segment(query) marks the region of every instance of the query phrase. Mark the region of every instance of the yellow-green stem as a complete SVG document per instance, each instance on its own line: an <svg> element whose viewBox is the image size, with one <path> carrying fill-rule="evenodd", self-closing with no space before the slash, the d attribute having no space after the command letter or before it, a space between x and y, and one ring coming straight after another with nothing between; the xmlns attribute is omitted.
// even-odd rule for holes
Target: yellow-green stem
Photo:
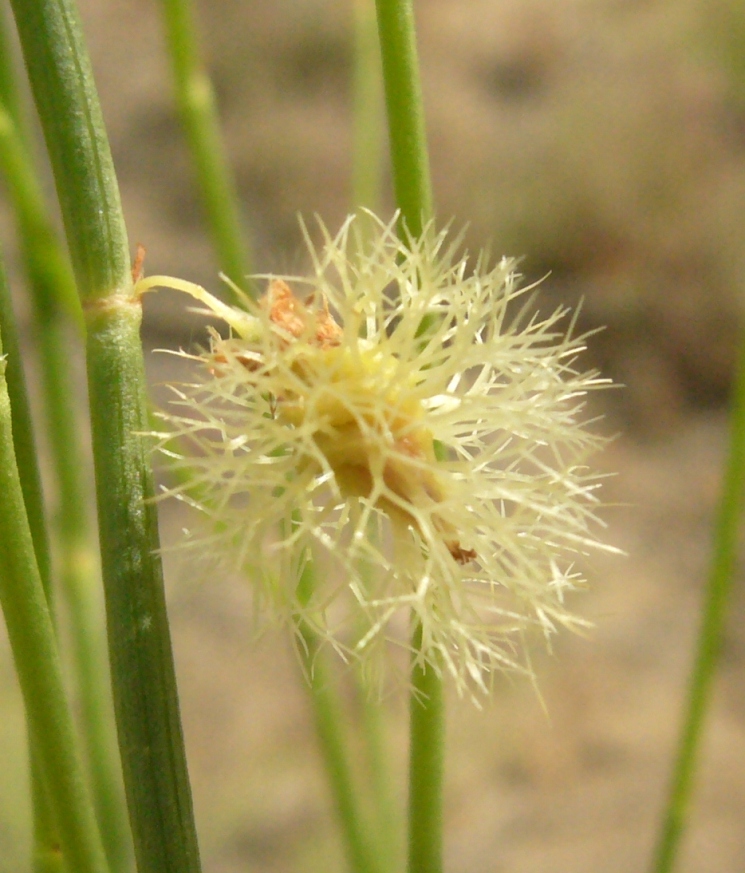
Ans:
<svg viewBox="0 0 745 873"><path fill-rule="evenodd" d="M249 252L245 240L235 182L224 152L212 85L200 57L193 10L190 0L162 0L168 48L174 79L176 100L191 155L199 191L206 215L208 227L221 269L237 286L249 292L251 288L246 281L250 268Z"/></svg>
<svg viewBox="0 0 745 873"><path fill-rule="evenodd" d="M37 460L31 413L22 364L20 347L9 290L3 274L0 278L0 346L5 350L6 366L6 379L11 409L11 423L14 453L18 467L20 484L41 582L50 614L52 609L51 572L50 553L45 516L40 472ZM33 823L32 870L36 873L58 873L63 869L58 831L46 785L41 758L31 730L29 730L29 756Z"/></svg>
<svg viewBox="0 0 745 873"><path fill-rule="evenodd" d="M442 792L444 765L444 709L442 679L432 664L418 661L422 643L421 626L417 626L413 638L412 692L410 702L409 823L408 860L408 873L442 873Z"/></svg>
<svg viewBox="0 0 745 873"><path fill-rule="evenodd" d="M735 571L739 533L745 488L745 339L744 335L737 367L732 405L729 447L720 502L715 523L713 555L706 591L695 657L689 683L687 699L681 725L678 747L660 833L651 869L655 873L669 873L673 869L685 828L693 791L696 760L711 695L711 689L720 650L727 603Z"/></svg>
<svg viewBox="0 0 745 873"><path fill-rule="evenodd" d="M326 663L317 635L304 618L298 617L297 628L300 636L299 647L305 673L308 679L315 726L342 832L349 866L353 873L384 873L378 857L371 844L361 812L360 794L356 790L342 728L343 714L329 674L325 667ZM306 603L310 600L315 584L315 571L311 561L307 558L298 589L301 602Z"/></svg>
<svg viewBox="0 0 745 873"><path fill-rule="evenodd" d="M7 360L0 345L0 521L0 598L27 715L35 773L34 798L42 811L46 809L45 795L48 800L66 868L81 873L107 873L105 857L77 751L72 719L64 693L62 673L52 620L37 561L14 449L12 412L6 379ZM34 865L36 870L57 870L60 852L51 837L50 824L37 818L36 828L42 827L46 832L36 835ZM39 784L39 774L43 774L43 789Z"/></svg>
<svg viewBox="0 0 745 873"><path fill-rule="evenodd" d="M401 214L404 231L415 238L420 236L423 228L432 217L433 205L421 86L417 52L412 0L376 0L392 167L396 202Z"/></svg>
<svg viewBox="0 0 745 873"><path fill-rule="evenodd" d="M58 497L55 525L59 536L58 573L70 628L72 662L81 717L81 727L96 811L111 869L116 873L126 873L131 867L131 838L126 812L120 760L116 744L107 657L100 570L86 504L85 466L80 439L80 424L67 363L70 337L60 312L46 312L35 307L36 325L40 347L45 405Z"/></svg>
<svg viewBox="0 0 745 873"><path fill-rule="evenodd" d="M404 232L418 238L433 215L433 203L416 41L412 0L376 0L395 193ZM421 626L416 622L412 640L413 662L410 711L409 818L409 873L442 873L442 805L444 754L444 710L441 679L435 667L422 658L423 635Z"/></svg>
<svg viewBox="0 0 745 873"><path fill-rule="evenodd" d="M357 676L357 688L362 697L360 702L362 727L367 755L367 765L375 808L375 848L377 857L386 871L398 870L402 843L401 810L391 786L389 756L386 741L385 710L382 703L369 695L363 677Z"/></svg>
<svg viewBox="0 0 745 873"><path fill-rule="evenodd" d="M380 48L378 40L374 0L355 0L355 39L353 93L352 203L355 209L363 207L377 213L380 207L382 175L382 155L384 110Z"/></svg>

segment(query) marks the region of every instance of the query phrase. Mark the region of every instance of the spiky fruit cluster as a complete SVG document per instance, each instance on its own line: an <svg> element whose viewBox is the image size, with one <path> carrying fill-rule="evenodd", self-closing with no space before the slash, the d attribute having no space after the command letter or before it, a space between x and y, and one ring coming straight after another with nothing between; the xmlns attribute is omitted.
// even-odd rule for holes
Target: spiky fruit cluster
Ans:
<svg viewBox="0 0 745 873"><path fill-rule="evenodd" d="M185 483L171 490L199 509L207 526L189 541L250 578L262 605L295 624L301 620L346 653L365 657L406 625L420 624L423 642L419 656L452 675L461 689L473 684L484 689L494 668L524 666L520 640L531 626L550 636L558 626L579 623L566 609L563 595L581 581L574 567L576 557L601 546L594 535L597 479L585 462L603 441L585 428L586 393L607 383L595 374L577 371L574 363L584 345L564 307L543 318L533 314L509 259L490 267L483 259L470 266L447 235L428 228L420 240L401 239L392 223L375 222L375 235L364 238L351 218L318 250L308 243L314 269L310 277L272 277L260 301L244 300L245 309L226 306L199 287L156 276L142 281L142 289L165 283L194 295L231 327L228 339L211 330L208 349L192 356L201 371L197 383L173 387L176 404L162 415L168 425L160 445L189 470Z"/></svg>

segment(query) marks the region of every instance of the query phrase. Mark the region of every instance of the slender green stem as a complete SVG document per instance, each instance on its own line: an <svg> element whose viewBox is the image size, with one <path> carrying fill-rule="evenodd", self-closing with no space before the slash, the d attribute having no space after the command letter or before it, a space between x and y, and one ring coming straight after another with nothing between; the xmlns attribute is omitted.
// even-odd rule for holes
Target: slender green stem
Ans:
<svg viewBox="0 0 745 873"><path fill-rule="evenodd" d="M126 814L120 760L115 744L110 684L106 659L106 637L100 587L100 565L94 550L87 509L83 456L70 376L66 365L69 338L60 314L44 313L35 306L36 324L40 347L46 413L58 493L56 525L59 536L59 574L71 632L72 658L81 714L81 723L96 810L110 866L115 873L125 873L131 866L131 839Z"/></svg>
<svg viewBox="0 0 745 873"><path fill-rule="evenodd" d="M412 691L410 707L409 855L408 873L442 873L442 809L444 758L444 710L442 680L432 665L415 663L412 672ZM413 637L413 656L416 660L422 644L422 630L418 626Z"/></svg>
<svg viewBox="0 0 745 873"><path fill-rule="evenodd" d="M395 192L405 232L414 237L420 236L424 227L434 214L416 42L412 0L376 0ZM442 681L433 665L421 659L423 638L421 626L417 622L412 641L413 659L410 710L409 817L409 873L442 873L442 812L444 753L444 711Z"/></svg>
<svg viewBox="0 0 745 873"><path fill-rule="evenodd" d="M143 873L196 873L200 868L163 587L153 486L148 460L148 447L141 434L148 429L140 336L141 306L135 296L130 273L128 243L110 151L77 12L72 0L12 0L24 56L52 163L76 279L86 309L88 375L101 548L113 690L127 797L138 866Z"/></svg>
<svg viewBox="0 0 745 873"><path fill-rule="evenodd" d="M82 300L103 296L129 285L130 258L118 187L89 60L82 44L82 33L77 9L71 0L11 0L25 61L51 161L75 275Z"/></svg>
<svg viewBox="0 0 745 873"><path fill-rule="evenodd" d="M52 621L37 562L14 450L11 406L5 376L7 361L0 356L0 492L4 496L0 503L0 597L28 719L33 758L42 773L66 868L81 873L103 873L107 870L105 856L77 754L73 725L64 692L62 673ZM37 840L35 866L37 870L57 870L59 852L48 842L48 833L42 843ZM38 777L34 792L39 790Z"/></svg>
<svg viewBox="0 0 745 873"><path fill-rule="evenodd" d="M361 816L359 797L355 789L342 732L342 714L332 686L332 678L326 669L324 657L319 654L318 639L306 624L300 623L300 633L303 641L301 648L305 671L308 673L315 725L343 834L350 869L356 873L373 873L382 869L378 865L377 853L373 853Z"/></svg>
<svg viewBox="0 0 745 873"><path fill-rule="evenodd" d="M0 334L7 359L6 377L12 408L14 444L23 494L40 575L48 600L51 604L51 553L45 517L41 478L37 458L31 413L24 377L20 348L9 291L3 275L0 285ZM19 101L13 79L3 10L0 20L0 171L4 175L15 205L30 203L33 186L23 158L24 152L17 126L20 115ZM28 215L28 225L32 222L29 209L24 215Z"/></svg>
<svg viewBox="0 0 745 873"><path fill-rule="evenodd" d="M399 855L401 847L401 840L399 827L401 819L399 807L391 787L389 762L387 753L384 711L380 702L369 696L362 677L357 678L357 688L361 695L361 724L368 760L367 762L375 808L375 841L376 855L384 869L390 871L399 869Z"/></svg>
<svg viewBox="0 0 745 873"><path fill-rule="evenodd" d="M731 415L729 453L725 469L722 493L715 523L713 557L707 585L694 663L689 681L687 698L666 808L663 817L659 839L651 869L656 873L668 873L672 870L684 831L694 785L695 765L711 693L711 688L720 650L728 597L732 584L736 563L739 527L742 514L745 477L745 339L744 335L738 362Z"/></svg>
<svg viewBox="0 0 745 873"><path fill-rule="evenodd" d="M76 536L62 532L64 542L61 559L60 575L69 611L73 662L79 703L80 721L95 808L111 873L126 873L132 867L132 842L123 787L120 756L116 741L106 647L105 621L100 603L100 570L97 556L92 552L90 540L78 530Z"/></svg>
<svg viewBox="0 0 745 873"><path fill-rule="evenodd" d="M51 605L51 564L50 549L45 516L41 478L37 459L35 438L30 407L22 364L20 345L8 287L3 274L0 278L0 337L6 358L5 365L5 377L9 394L12 414L12 427L14 450L19 472L21 486L39 572L47 600Z"/></svg>
<svg viewBox="0 0 745 873"><path fill-rule="evenodd" d="M41 479L37 461L31 414L24 379L15 321L7 286L4 280L0 282L0 339L8 357L6 376L11 406L13 439L21 486L40 576L50 611L52 607L50 548L44 514ZM29 731L29 761L33 823L32 870L36 873L60 873L64 867L57 825L54 818L39 752L33 737ZM20 102L15 84L4 9L0 13L0 167L12 191L16 177L21 177L21 186L25 180L17 171L17 156L23 150L15 135L21 116Z"/></svg>
<svg viewBox="0 0 745 873"><path fill-rule="evenodd" d="M329 675L316 633L304 619L298 617L297 626L301 641L299 647L304 669L308 679L316 731L319 741L344 839L349 866L354 873L382 873L376 853L372 851L361 812L359 794L355 790L354 781L342 729L343 713ZM315 585L315 572L312 562L307 559L299 586L299 593L302 602L308 603Z"/></svg>
<svg viewBox="0 0 745 873"><path fill-rule="evenodd" d="M239 203L234 179L224 154L212 85L201 61L192 7L190 0L162 0L168 46L175 84L176 100L190 150L211 235L221 268L235 284L248 290L245 279L250 271L250 261L241 220Z"/></svg>
<svg viewBox="0 0 745 873"><path fill-rule="evenodd" d="M365 743L367 770L370 775L370 782L375 809L376 854L386 870L400 870L400 855L402 847L401 814L391 783L390 756L386 747L385 709L381 702L371 695L361 660L355 664L354 675L360 714L361 730ZM376 569L368 559L361 559L358 568L359 576L367 590L371 590ZM380 535L373 524L369 524L367 536L371 543L377 545ZM360 634L366 631L360 623Z"/></svg>
<svg viewBox="0 0 745 873"><path fill-rule="evenodd" d="M374 0L355 0L355 39L353 93L353 140L352 201L355 208L364 207L377 213L381 197L382 155L382 131L384 120L384 108L381 65Z"/></svg>
<svg viewBox="0 0 745 873"><path fill-rule="evenodd" d="M433 206L420 78L417 53L412 0L376 0L377 13L389 131L391 158L396 201L400 210L405 231L413 237L420 236L424 225L432 218Z"/></svg>
<svg viewBox="0 0 745 873"><path fill-rule="evenodd" d="M67 257L54 229L53 223L47 212L41 187L33 167L22 133L7 106L7 96L0 91L0 173L4 178L14 207L27 275L31 284L35 309L47 319L59 315L71 318L82 331L83 323L81 306Z"/></svg>
<svg viewBox="0 0 745 873"><path fill-rule="evenodd" d="M38 569L48 608L52 609L50 550L45 519L41 479L36 455L31 413L21 360L20 347L9 291L3 275L0 279L0 345L6 351L5 376L10 403L13 447L19 474L20 485ZM33 822L33 854L32 865L35 873L58 873L62 868L62 856L59 850L59 837L45 781L42 760L31 731L29 731L29 751Z"/></svg>
<svg viewBox="0 0 745 873"><path fill-rule="evenodd" d="M66 873L66 866L51 800L44 775L41 755L34 738L29 731L29 760L33 822L33 844L31 866L32 873Z"/></svg>
<svg viewBox="0 0 745 873"><path fill-rule="evenodd" d="M382 182L382 155L384 115L385 109L380 50L374 0L354 0L353 134L352 177L352 202L355 209L368 209L377 214L380 206ZM384 715L380 705L367 691L361 670L355 670L355 676L360 708L361 727L364 738L376 817L376 855L386 870L396 869L400 844L399 826L400 816L391 788L389 768L385 745ZM368 224L372 232L372 223L364 212L358 215L364 240ZM363 576L369 572L369 568L362 566L361 572ZM374 536L372 529L367 535Z"/></svg>
<svg viewBox="0 0 745 873"><path fill-rule="evenodd" d="M9 113L3 113L2 102L9 106L11 94L0 92L0 170L5 176L15 210L31 295L35 332L41 356L42 384L58 497L55 526L59 535L60 577L72 628L74 667L83 715L82 726L91 777L96 810L111 868L120 872L129 868L130 840L124 803L119 760L113 744L113 722L109 714L110 687L105 662L105 638L98 595L99 569L94 553L81 472L85 469L69 368L69 314L82 330L82 312L72 272L46 209L41 188L23 138Z"/></svg>
<svg viewBox="0 0 745 873"><path fill-rule="evenodd" d="M2 95L5 108L16 126L21 127L21 102L18 90L15 83L15 74L13 60L13 54L8 36L7 15L4 4L0 11L0 95Z"/></svg>

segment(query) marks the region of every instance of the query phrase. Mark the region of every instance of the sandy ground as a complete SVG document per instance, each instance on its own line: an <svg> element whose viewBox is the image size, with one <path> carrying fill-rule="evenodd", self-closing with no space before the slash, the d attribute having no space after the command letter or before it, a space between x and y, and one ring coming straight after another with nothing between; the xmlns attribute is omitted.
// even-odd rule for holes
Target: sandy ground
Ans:
<svg viewBox="0 0 745 873"><path fill-rule="evenodd" d="M418 5L436 197L442 215L470 222L469 244L490 241L505 253L525 253L528 276L552 272L544 293L549 301L585 299L583 324L609 326L593 343L591 358L627 388L608 396L606 432L622 432L600 459L602 469L618 474L606 486L608 538L628 557L596 559L589 569L590 589L574 605L597 626L586 638L562 636L551 655L535 655L545 712L527 682L502 679L482 712L453 697L448 706L447 869L456 873L629 873L647 868L669 768L707 566L726 435L725 403L742 299L745 184L743 93L730 51L744 25L727 3L686 0L429 0ZM237 582L188 583L176 563L168 563L168 588L187 742L206 873L342 871L343 862L303 687L288 640L270 632L254 641L248 592ZM345 214L349 195L349 4L338 0L280 0L273 4L226 0L201 9L206 48L225 121L226 138L256 247L256 270L301 269L296 213L319 212L332 227ZM148 272L170 272L212 285L216 274L173 109L155 5L145 0L86 1L83 9L132 237L148 246ZM745 869L745 599L740 572L734 591L681 873L730 873ZM0 873L25 869L23 721L6 642L0 637ZM166 295L147 306L147 346L188 343L197 329ZM405 703L396 695L386 701L391 777L404 804ZM183 519L165 509L164 539L176 538ZM162 381L164 364L149 357L153 381ZM0 199L0 225L6 238L8 212Z"/></svg>

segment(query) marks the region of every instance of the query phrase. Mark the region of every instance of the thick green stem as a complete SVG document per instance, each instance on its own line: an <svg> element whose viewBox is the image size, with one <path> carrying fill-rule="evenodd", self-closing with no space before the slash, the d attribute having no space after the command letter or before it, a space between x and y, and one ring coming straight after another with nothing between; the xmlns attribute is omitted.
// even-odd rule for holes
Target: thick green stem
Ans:
<svg viewBox="0 0 745 873"><path fill-rule="evenodd" d="M85 467L69 366L70 314L82 331L82 312L70 266L55 232L25 142L9 112L4 114L2 104L11 105L12 93L0 92L0 170L4 175L13 201L31 297L36 337L40 352L44 405L58 493L55 527L59 536L60 580L71 623L75 674L83 716L82 725L97 814L110 865L115 872L129 869L130 841L123 796L119 760L113 744L113 721L109 714L110 687L105 662L105 636L98 592L100 578L88 517L83 471ZM9 75L2 80L10 88Z"/></svg>
<svg viewBox="0 0 745 873"><path fill-rule="evenodd" d="M413 655L415 662L412 671L412 689L410 705L409 839L408 873L442 873L442 811L444 756L444 709L442 680L431 664L417 664L416 660L422 645L422 630L418 625L413 638Z"/></svg>
<svg viewBox="0 0 745 873"><path fill-rule="evenodd" d="M158 543L157 518L147 448L140 434L149 430L139 336L141 312L139 301L119 297L100 301L88 309L88 373L99 511L99 526L106 593L110 656L119 737L138 868L144 873L194 873L200 869L190 790L186 766Z"/></svg>
<svg viewBox="0 0 745 873"><path fill-rule="evenodd" d="M432 218L433 206L420 77L417 53L412 0L376 0L390 143L390 149L396 201L400 210L405 231L413 237L420 237L424 225Z"/></svg>
<svg viewBox="0 0 745 873"><path fill-rule="evenodd" d="M82 873L104 873L107 869L102 845L77 754L72 720L64 693L62 673L52 621L38 566L14 449L10 398L5 377L6 363L0 347L0 493L4 496L0 502L0 597L28 719L35 773L34 798L45 808L44 795L37 796L40 791L45 792L58 830L59 845L67 869ZM36 820L37 829L34 864L36 870L59 870L59 851L50 840L50 822ZM43 776L43 790L39 785L39 771ZM47 830L41 835L37 832L40 825Z"/></svg>
<svg viewBox="0 0 745 873"><path fill-rule="evenodd" d="M148 430L140 336L141 306L134 296L126 232L111 156L76 9L72 0L12 0L24 55L51 159L77 283L84 303L88 330L87 357L100 538L115 709L137 864L142 873L194 873L200 869L165 603L152 480L143 432Z"/></svg>
<svg viewBox="0 0 745 873"><path fill-rule="evenodd" d="M190 0L162 0L168 46L175 84L176 100L190 150L213 244L217 254L220 267L237 286L247 289L246 277L250 271L248 250L245 243L235 182L224 154L211 82L203 66L200 56Z"/></svg>
<svg viewBox="0 0 745 873"><path fill-rule="evenodd" d="M11 0L27 69L50 156L76 280L82 299L104 296L129 284L130 258L119 193L107 138L87 53L83 48L82 31L77 10L72 0Z"/></svg>
<svg viewBox="0 0 745 873"><path fill-rule="evenodd" d="M745 477L745 336L740 351L731 414L729 453L724 475L722 494L715 523L713 557L705 597L694 663L689 681L688 693L675 762L658 844L651 869L655 873L668 873L672 870L684 831L693 790L696 760L711 695L711 688L720 650L728 597L732 584L737 556L738 536L742 514Z"/></svg>

